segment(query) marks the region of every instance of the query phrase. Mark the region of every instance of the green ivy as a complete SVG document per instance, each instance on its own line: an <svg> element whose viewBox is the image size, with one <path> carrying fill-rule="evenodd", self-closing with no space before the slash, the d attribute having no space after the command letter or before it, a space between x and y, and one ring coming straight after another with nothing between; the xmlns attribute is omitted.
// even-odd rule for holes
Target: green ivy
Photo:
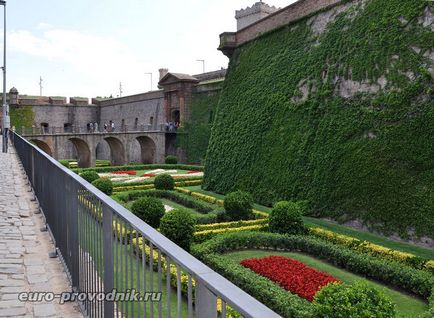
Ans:
<svg viewBox="0 0 434 318"><path fill-rule="evenodd" d="M220 90L214 90L209 92L193 93L191 105L191 118L186 122L184 124L180 131L179 138L179 145L186 153L188 163L203 164L205 157L211 132L212 123L219 99L220 94Z"/></svg>
<svg viewBox="0 0 434 318"><path fill-rule="evenodd" d="M31 106L26 106L22 107L10 107L10 111L11 125L12 126L16 127L18 129L22 127L29 128L31 128L34 122L34 114L33 110Z"/></svg>
<svg viewBox="0 0 434 318"><path fill-rule="evenodd" d="M236 49L230 63L217 111L207 152L204 188L224 193L239 189L252 193L258 202L269 205L282 200L309 200L312 216L333 217L339 220L361 219L371 226L386 233L397 232L403 236L407 235L409 229L414 229L417 235L433 235L434 185L434 79L428 69L434 67L434 62L426 57L433 50L434 34L431 28L422 26L419 21L425 10L434 10L434 3L421 0L405 1L396 0L351 1L348 8L327 25L326 31L318 35L313 32L308 18L266 34ZM361 93L345 98L340 96L339 78L375 85L382 76L388 80L386 86L377 92ZM309 91L309 98L301 100L303 84Z"/></svg>

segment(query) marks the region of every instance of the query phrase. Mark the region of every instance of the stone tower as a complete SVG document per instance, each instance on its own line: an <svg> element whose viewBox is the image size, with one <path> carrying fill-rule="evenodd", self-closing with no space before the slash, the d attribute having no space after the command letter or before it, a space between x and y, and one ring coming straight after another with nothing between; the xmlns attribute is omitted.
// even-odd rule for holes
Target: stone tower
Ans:
<svg viewBox="0 0 434 318"><path fill-rule="evenodd" d="M245 9L238 10L235 17L237 21L237 31L238 31L275 12L280 9L274 6L270 6L267 4L261 1L255 3L252 7L248 7Z"/></svg>

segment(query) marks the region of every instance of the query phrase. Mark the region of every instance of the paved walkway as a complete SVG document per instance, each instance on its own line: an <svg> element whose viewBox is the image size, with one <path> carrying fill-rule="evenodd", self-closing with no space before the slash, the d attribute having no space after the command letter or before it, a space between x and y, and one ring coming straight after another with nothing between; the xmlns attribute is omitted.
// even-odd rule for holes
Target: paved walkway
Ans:
<svg viewBox="0 0 434 318"><path fill-rule="evenodd" d="M58 258L50 259L47 254L54 249L49 234L39 230L43 225L43 217L39 212L32 192L26 183L25 174L17 159L14 149L10 147L8 155L1 153L1 140L0 142L0 317L64 317L69 318L82 317L75 302L61 305L56 302L22 302L18 300L18 294L24 291L31 292L52 292L59 293L65 291L70 291L66 275Z"/></svg>

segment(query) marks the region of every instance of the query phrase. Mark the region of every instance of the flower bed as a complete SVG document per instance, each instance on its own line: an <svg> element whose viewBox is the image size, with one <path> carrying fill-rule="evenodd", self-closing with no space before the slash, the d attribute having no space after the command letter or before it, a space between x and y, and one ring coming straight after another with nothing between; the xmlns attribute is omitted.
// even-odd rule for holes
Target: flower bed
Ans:
<svg viewBox="0 0 434 318"><path fill-rule="evenodd" d="M147 177L148 177L152 178L156 176L155 174L151 173L146 173L142 176Z"/></svg>
<svg viewBox="0 0 434 318"><path fill-rule="evenodd" d="M119 175L127 175L134 176L136 175L136 171L132 170L127 170L129 171L115 171L111 172L112 174Z"/></svg>
<svg viewBox="0 0 434 318"><path fill-rule="evenodd" d="M307 266L301 262L286 257L276 256L268 256L270 257L246 259L241 262L241 265L277 283L285 289L300 296L312 302L316 293L322 288L332 282L341 282L329 274L327 274L316 270Z"/></svg>

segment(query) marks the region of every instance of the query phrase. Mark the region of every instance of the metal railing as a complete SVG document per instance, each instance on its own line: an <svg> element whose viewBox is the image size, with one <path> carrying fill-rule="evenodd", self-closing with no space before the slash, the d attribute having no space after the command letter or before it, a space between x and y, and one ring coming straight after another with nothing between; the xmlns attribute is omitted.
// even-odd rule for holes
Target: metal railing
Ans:
<svg viewBox="0 0 434 318"><path fill-rule="evenodd" d="M264 317L271 318L279 316L275 313L185 251L134 215L129 211L18 135L12 132L11 139L35 193L56 247L57 252L64 264L74 291L78 293L122 292L134 288L142 297L145 292L156 292L154 302L134 301L126 301L116 294L115 301L103 300L79 300L84 315L88 317L190 317L207 318L224 317L232 310L239 313L242 317Z"/></svg>
<svg viewBox="0 0 434 318"><path fill-rule="evenodd" d="M22 127L15 127L15 131L22 136L29 136L52 135L77 134L102 134L125 133L155 132L159 132L176 133L177 131L176 127L171 127L165 124L160 124L158 125L144 125L130 126L126 125L113 129L104 129L103 127L93 128L95 127L79 126L57 127L34 127L30 128Z"/></svg>

